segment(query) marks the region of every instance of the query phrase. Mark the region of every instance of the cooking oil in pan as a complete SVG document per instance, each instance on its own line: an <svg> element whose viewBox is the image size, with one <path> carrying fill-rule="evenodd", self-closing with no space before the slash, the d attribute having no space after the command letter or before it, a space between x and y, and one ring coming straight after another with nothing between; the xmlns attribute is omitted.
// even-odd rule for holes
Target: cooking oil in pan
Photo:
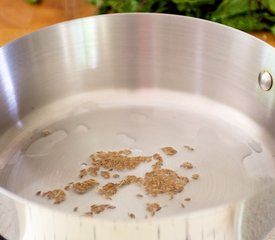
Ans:
<svg viewBox="0 0 275 240"><path fill-rule="evenodd" d="M258 192L274 182L275 170L272 153L264 141L268 141L271 146L272 141L264 130L239 112L224 105L202 97L179 93L158 90L154 91L144 90L132 92L126 91L103 91L69 98L38 110L22 120L28 134L24 134L17 147L17 153L2 171L2 185L9 190L29 200L58 209L80 215L85 215L92 204L111 204L115 209L106 210L96 217L103 218L126 219L133 218L142 219L152 217L156 218L181 214L242 200ZM134 155L145 156L159 153L164 159L163 168L174 170L179 175L188 177L191 181L185 186L183 191L171 197L160 193L157 197L149 196L140 185L132 184L122 188L108 200L98 193L98 188L109 182L116 182L130 175L141 177L152 168L152 163L141 164L135 169L119 172L113 171L111 175L118 174L118 178L106 179L100 176L95 177L89 176L79 179L79 171L87 167L91 164L88 156L98 151L115 151L123 149L131 149ZM37 192L44 192L55 189L63 189L68 183L86 180L93 177L101 184L96 188L83 194L79 194L67 190L65 200L59 204L54 204L45 198L36 195ZM157 202L162 208L153 216L146 211L147 204ZM160 148L170 146L176 149L177 153L172 156L168 156L162 152ZM186 169L179 166L184 162L189 162L193 164L193 169ZM200 177L195 180L191 177L195 174ZM190 146L191 150L183 146ZM38 116L49 116L42 118Z"/></svg>

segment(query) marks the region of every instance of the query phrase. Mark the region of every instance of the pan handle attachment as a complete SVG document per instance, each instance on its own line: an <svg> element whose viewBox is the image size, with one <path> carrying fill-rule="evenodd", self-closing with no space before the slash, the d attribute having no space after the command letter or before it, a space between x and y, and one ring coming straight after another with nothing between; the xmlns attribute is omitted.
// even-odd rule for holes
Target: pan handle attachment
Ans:
<svg viewBox="0 0 275 240"><path fill-rule="evenodd" d="M268 71L264 70L260 72L258 78L258 82L261 89L265 91L269 91L272 88L273 84L273 80L272 76Z"/></svg>

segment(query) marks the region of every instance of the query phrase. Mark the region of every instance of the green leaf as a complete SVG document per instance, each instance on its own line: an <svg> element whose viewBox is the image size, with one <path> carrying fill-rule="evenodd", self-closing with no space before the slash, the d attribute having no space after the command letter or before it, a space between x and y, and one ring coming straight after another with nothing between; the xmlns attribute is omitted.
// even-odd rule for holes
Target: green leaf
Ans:
<svg viewBox="0 0 275 240"><path fill-rule="evenodd" d="M167 5L169 1L165 0L149 0L145 1L141 1L139 11L146 12L164 12L168 9L169 9Z"/></svg>
<svg viewBox="0 0 275 240"><path fill-rule="evenodd" d="M223 19L242 14L246 15L253 11L259 10L261 7L258 1L259 0L223 0L216 10L212 15L211 20L216 21L220 21L218 20Z"/></svg>
<svg viewBox="0 0 275 240"><path fill-rule="evenodd" d="M217 3L221 0L172 0L180 14L191 16L195 17L204 18L208 19L211 14L213 11L213 9Z"/></svg>
<svg viewBox="0 0 275 240"><path fill-rule="evenodd" d="M123 12L162 12L185 15L190 16L208 19L214 21L224 24L246 31L250 31L267 30L275 32L275 0L86 0L92 4L96 4L99 8L99 13L107 13L114 12L118 13ZM29 0L33 2L37 0Z"/></svg>
<svg viewBox="0 0 275 240"><path fill-rule="evenodd" d="M275 0L262 0L261 2L263 6L267 9L273 14L275 14Z"/></svg>
<svg viewBox="0 0 275 240"><path fill-rule="evenodd" d="M207 5L211 5L215 4L216 1L214 0L173 0L173 2L179 5L186 6L194 6Z"/></svg>
<svg viewBox="0 0 275 240"><path fill-rule="evenodd" d="M122 12L134 12L138 11L139 5L139 1L137 0L119 0L121 1L113 0L109 0L109 3L114 10L119 13Z"/></svg>
<svg viewBox="0 0 275 240"><path fill-rule="evenodd" d="M272 22L275 23L275 16L273 15L268 14L270 13L265 12L263 13L262 14L262 18L264 19Z"/></svg>
<svg viewBox="0 0 275 240"><path fill-rule="evenodd" d="M211 5L215 4L216 1L214 0L172 0L176 5L179 11L187 11L187 12L191 10L191 11L195 11L200 9L200 6L205 5Z"/></svg>
<svg viewBox="0 0 275 240"><path fill-rule="evenodd" d="M258 15L254 16L250 15L240 15L234 17L222 19L221 23L247 32L258 31L265 30L270 28L269 24L261 22L261 20Z"/></svg>

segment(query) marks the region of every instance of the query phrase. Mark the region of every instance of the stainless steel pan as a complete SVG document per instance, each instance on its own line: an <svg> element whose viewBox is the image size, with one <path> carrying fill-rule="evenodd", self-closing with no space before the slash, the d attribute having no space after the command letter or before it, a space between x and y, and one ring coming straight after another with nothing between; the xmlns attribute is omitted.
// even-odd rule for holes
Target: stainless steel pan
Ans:
<svg viewBox="0 0 275 240"><path fill-rule="evenodd" d="M275 102L272 78L275 74L275 50L270 46L242 32L216 24L192 18L157 14L120 14L80 19L56 25L34 33L8 44L0 49L0 227L0 233L9 240L78 239L107 240L111 239L178 240L272 239L272 229L275 225L275 159ZM81 196L71 193L64 202L56 205L42 197L36 196L36 192L62 187L70 181L76 181L79 169L84 168L88 162L89 155L94 152L131 148L136 155L149 155L159 151L163 146L174 146L179 152L173 157L165 156L165 166L176 170L190 178L193 173L200 173L200 179L190 181L183 191L170 199L166 196L136 198L135 194L141 191L137 186L126 187L109 201L93 191ZM105 212L95 217L82 216L92 203L112 203L118 207L114 210ZM157 200L163 207L155 216L146 218L145 205ZM196 167L191 170L180 169L178 163L189 160ZM141 176L147 169L143 165L130 173ZM180 204L184 198L192 198L183 209ZM188 151L183 145L193 146L196 151ZM136 219L129 219L129 212L135 213ZM75 206L80 209L76 212L72 211Z"/></svg>

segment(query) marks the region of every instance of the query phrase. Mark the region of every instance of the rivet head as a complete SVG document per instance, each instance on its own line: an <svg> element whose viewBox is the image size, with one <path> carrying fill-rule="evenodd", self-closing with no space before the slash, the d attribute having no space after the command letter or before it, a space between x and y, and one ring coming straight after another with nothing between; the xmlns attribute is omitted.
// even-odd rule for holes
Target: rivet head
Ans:
<svg viewBox="0 0 275 240"><path fill-rule="evenodd" d="M271 74L267 71L264 71L260 72L260 73L258 77L258 81L259 85L262 90L267 91L271 89L273 84L273 79Z"/></svg>

